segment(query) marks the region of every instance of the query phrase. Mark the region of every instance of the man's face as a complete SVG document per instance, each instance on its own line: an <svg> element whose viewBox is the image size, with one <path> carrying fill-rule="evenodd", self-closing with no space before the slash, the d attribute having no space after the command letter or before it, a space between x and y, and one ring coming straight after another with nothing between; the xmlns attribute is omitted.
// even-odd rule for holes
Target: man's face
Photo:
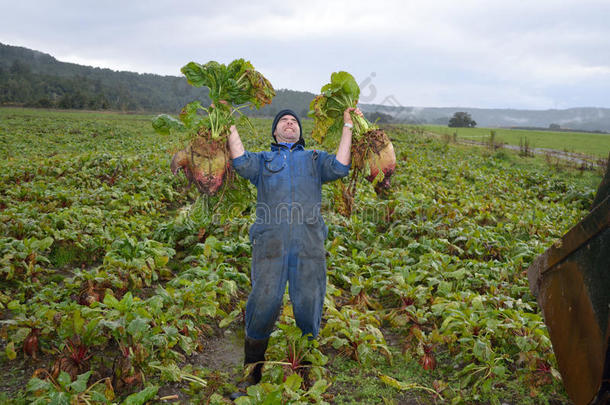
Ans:
<svg viewBox="0 0 610 405"><path fill-rule="evenodd" d="M299 140L300 134L300 130L299 125L297 120L294 116L290 115L284 115L278 121L274 135L276 136L277 142L295 143Z"/></svg>

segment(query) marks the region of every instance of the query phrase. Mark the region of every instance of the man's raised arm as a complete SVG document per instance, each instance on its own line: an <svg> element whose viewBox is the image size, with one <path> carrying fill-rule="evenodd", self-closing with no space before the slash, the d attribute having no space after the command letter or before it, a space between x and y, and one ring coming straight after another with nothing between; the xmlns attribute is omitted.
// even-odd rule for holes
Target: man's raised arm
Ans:
<svg viewBox="0 0 610 405"><path fill-rule="evenodd" d="M228 146L230 153L231 159L235 159L241 156L245 153L245 149L238 133L235 125L230 126L230 133L228 137Z"/></svg>
<svg viewBox="0 0 610 405"><path fill-rule="evenodd" d="M362 112L357 108L352 107L345 110L344 113L344 126L343 126L341 139L337 150L336 157L337 161L338 161L344 165L349 165L351 161L351 155L352 133L353 124L350 112L353 112L358 115L362 117Z"/></svg>

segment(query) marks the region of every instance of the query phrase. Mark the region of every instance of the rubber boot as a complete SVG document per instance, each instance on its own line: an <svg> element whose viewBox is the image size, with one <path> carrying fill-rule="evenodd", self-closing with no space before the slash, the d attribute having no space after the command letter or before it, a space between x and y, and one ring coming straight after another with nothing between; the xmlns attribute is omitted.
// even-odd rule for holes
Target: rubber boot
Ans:
<svg viewBox="0 0 610 405"><path fill-rule="evenodd" d="M247 395L246 391L249 386L258 384L262 377L262 369L265 358L265 354L268 345L269 339L254 339L246 337L244 346L245 356L244 365L255 364L245 381L243 381L237 385L239 391L235 392L230 395L230 399L234 400L239 397Z"/></svg>

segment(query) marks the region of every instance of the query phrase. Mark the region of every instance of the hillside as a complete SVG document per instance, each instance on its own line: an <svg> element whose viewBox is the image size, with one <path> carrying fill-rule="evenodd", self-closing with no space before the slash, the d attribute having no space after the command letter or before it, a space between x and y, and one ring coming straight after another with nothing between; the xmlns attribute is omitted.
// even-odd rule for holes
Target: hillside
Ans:
<svg viewBox="0 0 610 405"><path fill-rule="evenodd" d="M58 61L50 55L28 49L0 44L0 104L12 104L39 107L56 107L60 108L165 111L177 111L186 103L196 98L207 99L207 92L190 87L183 78L176 77L113 71L109 69L96 68Z"/></svg>
<svg viewBox="0 0 610 405"><path fill-rule="evenodd" d="M85 66L58 61L51 55L21 47L0 44L0 105L13 105L52 108L68 108L77 109L166 112L175 113L187 103L196 99L208 102L207 90L190 87L183 77L144 74ZM589 107L558 110L525 110L469 108L459 107L431 108L370 104L361 104L361 109L366 113L380 115L388 121L419 124L428 123L446 125L452 115L458 111L469 112L479 127L532 127L547 128L552 124L568 129L610 132L610 109ZM249 115L272 116L281 109L290 108L305 116L314 93L279 88L273 104L258 111L247 111Z"/></svg>
<svg viewBox="0 0 610 405"><path fill-rule="evenodd" d="M177 113L185 104L196 99L209 103L206 89L198 89L188 85L184 77L144 74L85 66L59 61L50 55L25 48L0 44L0 105L14 105L34 107L48 107L78 109L164 112ZM269 116L284 108L292 108L304 115L314 94L287 90L278 90L273 105L259 111L255 115Z"/></svg>

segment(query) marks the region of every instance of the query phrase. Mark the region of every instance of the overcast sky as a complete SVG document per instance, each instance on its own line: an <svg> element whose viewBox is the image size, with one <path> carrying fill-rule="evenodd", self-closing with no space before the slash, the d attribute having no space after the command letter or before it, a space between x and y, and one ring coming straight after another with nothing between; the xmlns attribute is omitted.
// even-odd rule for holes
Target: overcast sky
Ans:
<svg viewBox="0 0 610 405"><path fill-rule="evenodd" d="M300 1L170 1L154 0L142 1L66 0L24 1L0 0L0 43L40 50L64 61L113 69L178 76L183 65L192 60L203 63L213 59L225 63L240 57L247 59L273 83L274 87L316 92L329 80L331 71L345 70L353 74L362 87L361 102L407 106L547 109L586 106L610 107L610 0L563 1L559 0L474 0L416 1L404 0Z"/></svg>

